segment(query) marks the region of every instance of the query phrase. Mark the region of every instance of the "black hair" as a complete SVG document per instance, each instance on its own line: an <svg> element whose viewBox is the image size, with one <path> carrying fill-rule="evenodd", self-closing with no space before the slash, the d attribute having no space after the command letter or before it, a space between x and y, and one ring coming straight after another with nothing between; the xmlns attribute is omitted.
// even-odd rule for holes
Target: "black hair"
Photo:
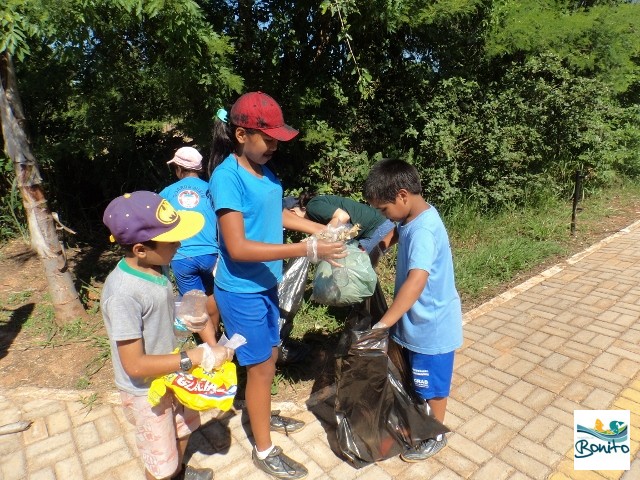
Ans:
<svg viewBox="0 0 640 480"><path fill-rule="evenodd" d="M317 196L317 193L313 193L308 191L302 191L298 198L298 207L303 210L306 209L306 206L310 200L316 196Z"/></svg>
<svg viewBox="0 0 640 480"><path fill-rule="evenodd" d="M156 249L159 242L154 240L150 240L142 242L137 242L133 244L120 244L120 246L125 252L126 253L132 254L133 252L133 247L138 243L143 245L148 248L152 249Z"/></svg>
<svg viewBox="0 0 640 480"><path fill-rule="evenodd" d="M207 171L209 178L212 174L214 169L223 162L225 158L236 150L237 144L235 133L238 126L230 122L224 122L216 116L212 129L212 137L209 161ZM242 127L249 134L259 133L258 130Z"/></svg>
<svg viewBox="0 0 640 480"><path fill-rule="evenodd" d="M228 122L224 122L216 117L212 129L212 137L210 155L207 171L209 178L212 174L214 169L231 153L235 150L236 144L235 134L236 126Z"/></svg>
<svg viewBox="0 0 640 480"><path fill-rule="evenodd" d="M363 187L363 195L366 200L386 203L389 202L394 202L398 193L402 189L406 189L409 193L420 195L422 191L420 179L417 169L412 165L402 160L396 159L383 159L376 163L371 169Z"/></svg>
<svg viewBox="0 0 640 480"><path fill-rule="evenodd" d="M185 172L190 172L198 174L199 177L203 175L203 173L204 173L202 169L199 170L187 168L183 166L173 162L172 166L175 174L177 168L181 168L180 169Z"/></svg>

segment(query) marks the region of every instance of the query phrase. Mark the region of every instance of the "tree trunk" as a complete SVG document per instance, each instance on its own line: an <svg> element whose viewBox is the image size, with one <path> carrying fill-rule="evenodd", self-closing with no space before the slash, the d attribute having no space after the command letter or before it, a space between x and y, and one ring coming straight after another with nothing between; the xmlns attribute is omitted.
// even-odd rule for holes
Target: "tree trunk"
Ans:
<svg viewBox="0 0 640 480"><path fill-rule="evenodd" d="M56 324L61 325L87 316L79 298L71 273L68 269L65 255L58 237L53 217L48 208L38 164L31 150L25 129L25 120L16 80L14 66L10 55L7 51L0 53L0 116L5 144L5 153L12 160L26 215L30 234L32 248L36 251L44 266L44 270L55 311Z"/></svg>

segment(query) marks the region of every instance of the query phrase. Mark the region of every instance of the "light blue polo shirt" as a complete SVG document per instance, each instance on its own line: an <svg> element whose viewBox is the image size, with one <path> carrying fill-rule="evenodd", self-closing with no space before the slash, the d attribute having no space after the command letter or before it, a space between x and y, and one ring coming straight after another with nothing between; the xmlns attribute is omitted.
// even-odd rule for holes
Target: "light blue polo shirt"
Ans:
<svg viewBox="0 0 640 480"><path fill-rule="evenodd" d="M395 289L396 295L411 269L420 269L429 272L428 281L419 298L407 313L391 328L391 335L394 341L415 352L432 355L446 353L453 351L462 345L462 315L460 298L455 287L453 263L449 240L445 227L436 209L432 205L410 222L398 226L399 239L398 244Z"/></svg>

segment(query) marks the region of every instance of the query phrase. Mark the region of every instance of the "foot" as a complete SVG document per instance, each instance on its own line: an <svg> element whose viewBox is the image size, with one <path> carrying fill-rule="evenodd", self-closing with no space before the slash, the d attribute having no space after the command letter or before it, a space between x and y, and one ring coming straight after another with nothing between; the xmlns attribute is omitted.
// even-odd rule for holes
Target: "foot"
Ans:
<svg viewBox="0 0 640 480"><path fill-rule="evenodd" d="M285 455L280 447L274 446L269 455L263 460L258 458L255 446L252 453L253 463L262 471L277 478L284 479L290 479L294 480L301 479L307 476L308 472L304 466Z"/></svg>
<svg viewBox="0 0 640 480"><path fill-rule="evenodd" d="M428 439L422 442L418 445L404 452L400 455L401 459L407 462L418 462L429 458L437 453L448 444L447 443L446 436L443 435L441 440L432 439Z"/></svg>
<svg viewBox="0 0 640 480"><path fill-rule="evenodd" d="M283 432L287 434L299 431L305 426L305 422L288 417L286 417L279 415L280 411L271 411L270 424L270 430L273 431Z"/></svg>
<svg viewBox="0 0 640 480"><path fill-rule="evenodd" d="M183 480L213 480L214 474L212 470L208 468L196 468L189 465L186 465L177 477L173 477L176 479Z"/></svg>

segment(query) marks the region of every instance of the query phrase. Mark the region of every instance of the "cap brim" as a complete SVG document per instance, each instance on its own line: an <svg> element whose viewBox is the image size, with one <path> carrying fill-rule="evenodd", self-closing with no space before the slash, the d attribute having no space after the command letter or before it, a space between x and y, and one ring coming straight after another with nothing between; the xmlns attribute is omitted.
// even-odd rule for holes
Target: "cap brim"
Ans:
<svg viewBox="0 0 640 480"><path fill-rule="evenodd" d="M262 132L279 141L288 141L292 139L298 135L299 131L287 125L283 125L283 126L275 128L260 129Z"/></svg>
<svg viewBox="0 0 640 480"><path fill-rule="evenodd" d="M151 240L163 242L172 242L181 241L191 237L200 232L204 226L205 220L204 216L198 212L181 210L177 212L180 219L179 223L174 228L151 239Z"/></svg>
<svg viewBox="0 0 640 480"><path fill-rule="evenodd" d="M172 159L166 162L168 166L169 165L174 164L182 167L188 170L201 171L202 169L202 164L198 167L197 168L192 166L186 165L179 159L175 158Z"/></svg>

